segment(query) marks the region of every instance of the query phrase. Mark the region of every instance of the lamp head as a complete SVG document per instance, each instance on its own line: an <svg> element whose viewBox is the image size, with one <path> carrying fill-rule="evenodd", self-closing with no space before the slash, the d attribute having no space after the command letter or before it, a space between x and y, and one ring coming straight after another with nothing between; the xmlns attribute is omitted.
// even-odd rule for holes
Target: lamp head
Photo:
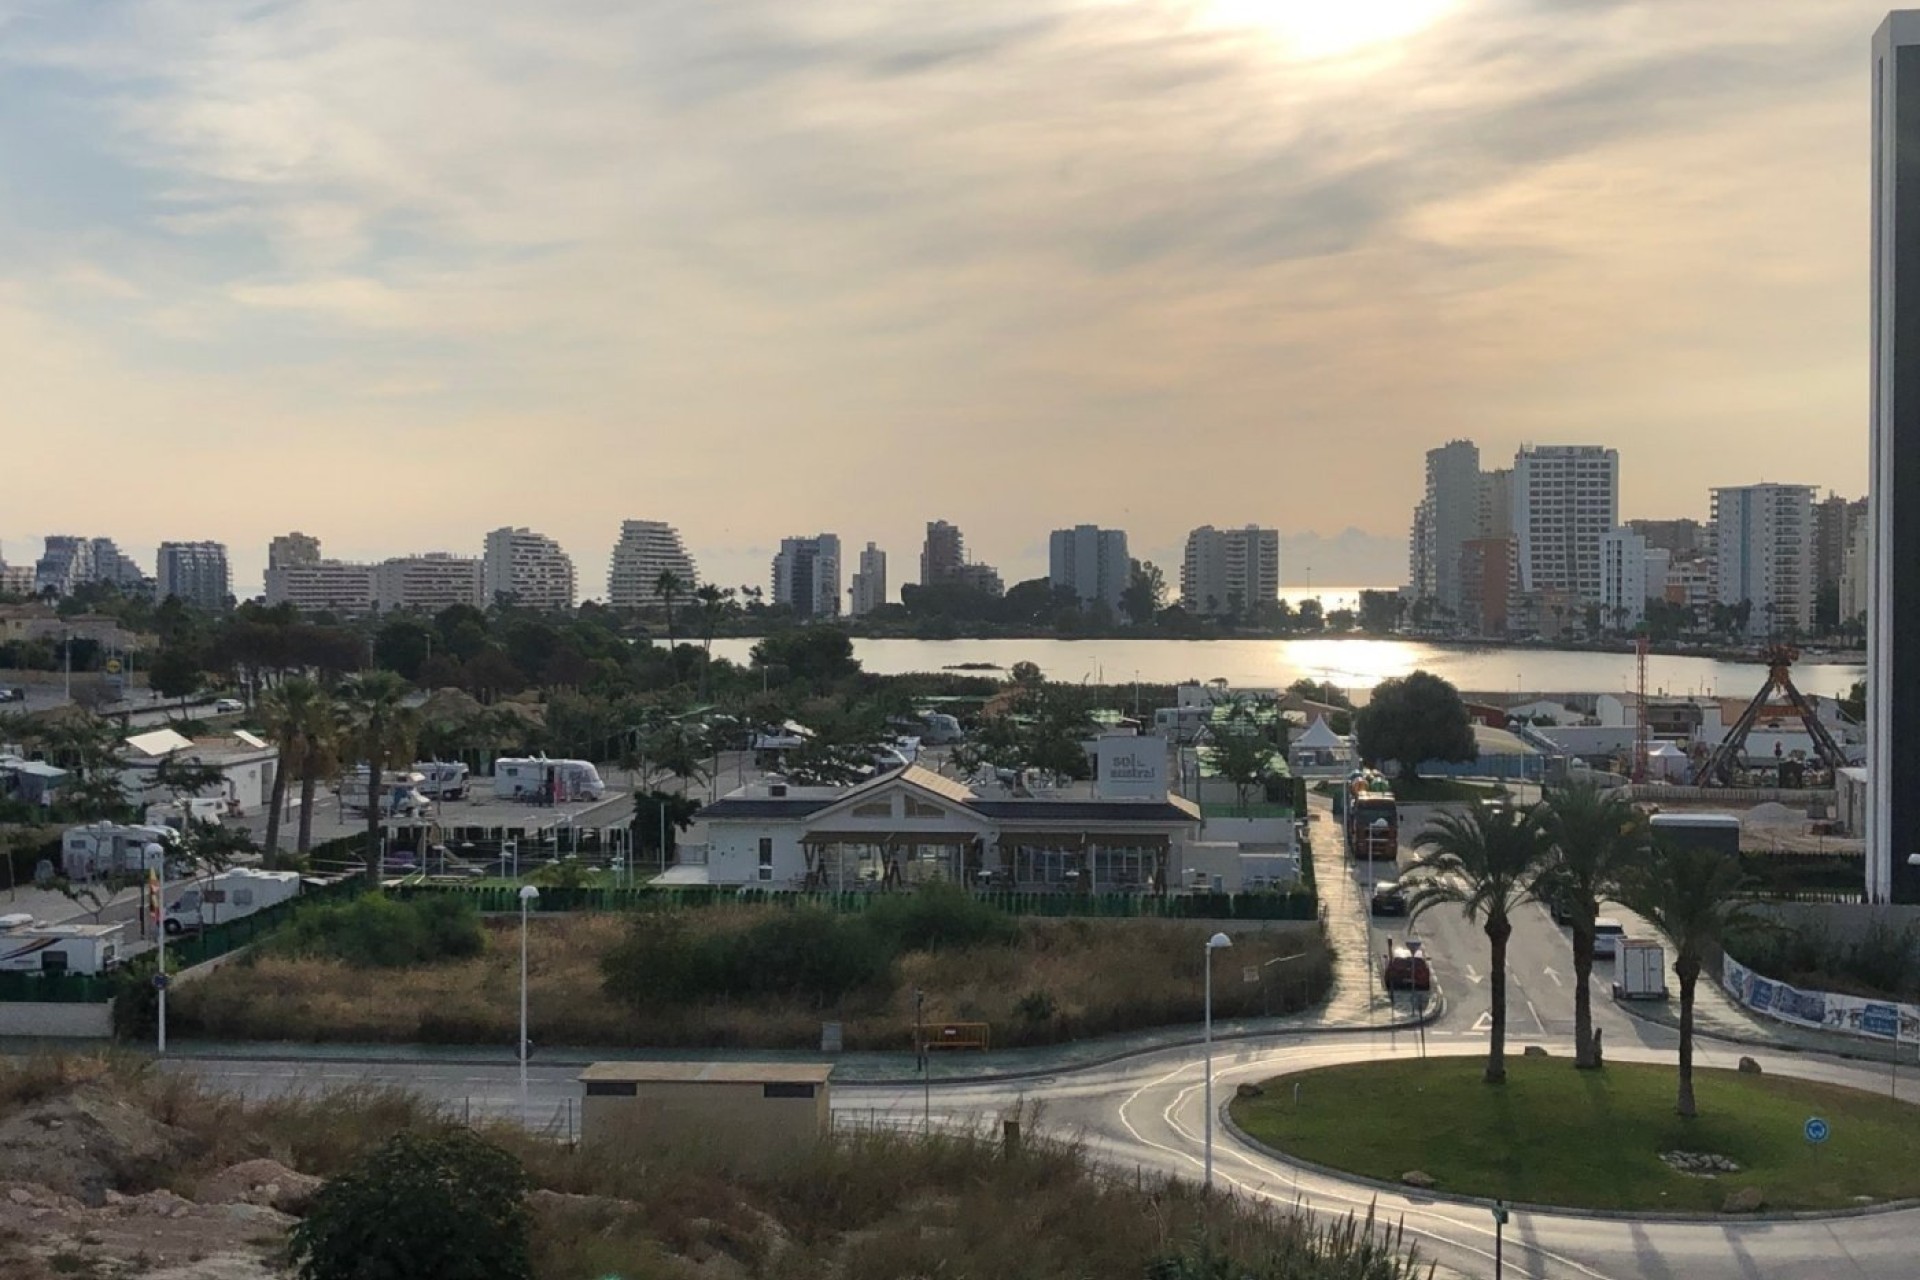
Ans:
<svg viewBox="0 0 1920 1280"><path fill-rule="evenodd" d="M1232 940L1223 932L1217 932L1208 940L1206 947L1209 951L1217 949L1223 949L1232 947Z"/></svg>
<svg viewBox="0 0 1920 1280"><path fill-rule="evenodd" d="M537 899L540 895L537 887L529 884L522 886L518 892L518 898L523 903L529 903Z"/></svg>

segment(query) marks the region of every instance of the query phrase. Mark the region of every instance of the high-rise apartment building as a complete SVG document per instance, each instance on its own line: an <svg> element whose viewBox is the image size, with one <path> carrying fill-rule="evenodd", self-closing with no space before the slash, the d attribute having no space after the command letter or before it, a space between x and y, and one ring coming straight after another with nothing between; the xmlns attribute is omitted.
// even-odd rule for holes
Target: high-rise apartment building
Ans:
<svg viewBox="0 0 1920 1280"><path fill-rule="evenodd" d="M373 567L372 582L373 607L381 611L404 609L436 612L454 605L483 606L483 565L480 559L435 552L387 559Z"/></svg>
<svg viewBox="0 0 1920 1280"><path fill-rule="evenodd" d="M268 569L281 568L317 563L322 557L319 538L296 531L287 534L274 537L268 546Z"/></svg>
<svg viewBox="0 0 1920 1280"><path fill-rule="evenodd" d="M1667 550L1674 561L1691 559L1704 555L1707 550L1707 540L1704 526L1700 521L1689 518L1669 519L1634 519L1626 522L1627 527L1644 538L1648 548Z"/></svg>
<svg viewBox="0 0 1920 1280"><path fill-rule="evenodd" d="M1866 522L1866 499L1848 499L1830 492L1826 498L1813 503L1813 587L1817 603L1821 593L1831 590L1837 593L1855 531Z"/></svg>
<svg viewBox="0 0 1920 1280"><path fill-rule="evenodd" d="M232 595L231 578L227 549L223 543L208 541L191 542L162 542L158 547L156 569L157 596L162 600L172 597L203 610L216 611L225 608Z"/></svg>
<svg viewBox="0 0 1920 1280"><path fill-rule="evenodd" d="M1206 525L1191 531L1187 539L1181 574L1181 605L1187 612L1206 615L1249 614L1271 604L1279 598L1280 550L1278 530L1249 526L1225 530Z"/></svg>
<svg viewBox="0 0 1920 1280"><path fill-rule="evenodd" d="M1477 537L1482 539L1495 538L1510 538L1512 534L1512 493L1513 473L1511 467L1479 472L1479 504Z"/></svg>
<svg viewBox="0 0 1920 1280"><path fill-rule="evenodd" d="M35 593L35 571L33 565L15 565L6 563L4 556L0 556L0 594L24 596L29 596Z"/></svg>
<svg viewBox="0 0 1920 1280"><path fill-rule="evenodd" d="M1602 624L1617 631L1630 629L1645 621L1648 598L1664 598L1671 554L1667 549L1650 547L1645 537L1629 526L1620 526L1603 536L1601 545L1602 565Z"/></svg>
<svg viewBox="0 0 1920 1280"><path fill-rule="evenodd" d="M1561 593L1578 603L1598 604L1602 596L1601 539L1618 525L1618 452L1599 446L1524 446L1515 457L1512 482L1513 530L1517 545L1519 586L1526 592Z"/></svg>
<svg viewBox="0 0 1920 1280"><path fill-rule="evenodd" d="M1427 452L1423 505L1428 512L1422 528L1428 544L1423 554L1432 582L1431 598L1446 612L1457 615L1461 604L1460 569L1462 547L1470 539L1481 536L1481 477L1478 448L1469 440L1455 440Z"/></svg>
<svg viewBox="0 0 1920 1280"><path fill-rule="evenodd" d="M952 580L966 561L963 535L959 528L943 520L928 522L920 562L920 584L925 587Z"/></svg>
<svg viewBox="0 0 1920 1280"><path fill-rule="evenodd" d="M647 520L627 520L622 523L620 534L611 555L608 585L608 603L615 608L634 608L656 606L664 601L658 587L662 574L670 572L683 584L681 590L689 594L698 583L695 563L685 549L678 531L666 522Z"/></svg>
<svg viewBox="0 0 1920 1280"><path fill-rule="evenodd" d="M35 592L67 596L80 587L105 583L129 592L149 590L153 584L136 562L119 550L113 539L104 537L87 538L70 535L50 535L45 540L45 551L35 565Z"/></svg>
<svg viewBox="0 0 1920 1280"><path fill-rule="evenodd" d="M504 527L488 532L483 545L482 596L488 607L504 598L521 607L544 612L572 610L578 589L573 560L552 538L526 528Z"/></svg>
<svg viewBox="0 0 1920 1280"><path fill-rule="evenodd" d="M1050 584L1056 589L1064 587L1072 590L1083 606L1100 601L1116 616L1130 578L1131 567L1125 531L1101 529L1091 525L1080 525L1073 528L1053 531L1050 537Z"/></svg>
<svg viewBox="0 0 1920 1280"><path fill-rule="evenodd" d="M1512 624L1513 539L1502 534L1497 536L1469 539L1462 547L1460 558L1461 603L1458 616L1461 627L1470 634L1491 637L1503 636Z"/></svg>
<svg viewBox="0 0 1920 1280"><path fill-rule="evenodd" d="M1920 842L1920 682L1920 536L1920 193L1914 176L1920 172L1920 11L1895 11L1878 28L1872 43L1872 298L1868 649L1868 815L1866 827L1866 897L1872 902L1920 903L1920 867L1908 862Z"/></svg>
<svg viewBox="0 0 1920 1280"><path fill-rule="evenodd" d="M266 570L264 600L270 606L288 603L303 612L328 611L340 613L366 613L374 608L374 565L314 558L271 566Z"/></svg>
<svg viewBox="0 0 1920 1280"><path fill-rule="evenodd" d="M1004 583L997 569L990 565L978 562L968 562L960 565L948 580L954 585L977 591L992 597L1002 597L1005 593Z"/></svg>
<svg viewBox="0 0 1920 1280"><path fill-rule="evenodd" d="M1718 603L1727 607L1749 606L1746 633L1756 637L1811 630L1815 596L1813 486L1761 484L1712 489L1711 539L1716 567Z"/></svg>
<svg viewBox="0 0 1920 1280"><path fill-rule="evenodd" d="M851 581L851 615L862 617L888 602L887 562L886 553L870 541L859 555L859 566Z"/></svg>
<svg viewBox="0 0 1920 1280"><path fill-rule="evenodd" d="M1838 589L1837 621L1843 627L1862 621L1868 609L1871 528L1867 521L1862 520L1855 529L1845 557Z"/></svg>
<svg viewBox="0 0 1920 1280"><path fill-rule="evenodd" d="M1405 594L1413 600L1429 600L1435 598L1438 588L1433 552L1434 545L1430 527L1433 519L1431 504L1424 499L1415 505L1408 536L1408 580Z"/></svg>
<svg viewBox="0 0 1920 1280"><path fill-rule="evenodd" d="M772 566L774 604L789 606L798 617L838 617L841 604L841 548L837 535L824 533L820 535L784 538Z"/></svg>

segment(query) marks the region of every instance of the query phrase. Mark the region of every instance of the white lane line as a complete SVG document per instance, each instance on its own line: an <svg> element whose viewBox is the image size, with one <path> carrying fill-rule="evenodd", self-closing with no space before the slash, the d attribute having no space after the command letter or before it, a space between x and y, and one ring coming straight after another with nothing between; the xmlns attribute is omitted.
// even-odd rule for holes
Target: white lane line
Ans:
<svg viewBox="0 0 1920 1280"><path fill-rule="evenodd" d="M1546 1035L1546 1030L1544 1024L1531 1000L1526 1000L1525 1003L1528 1010L1536 1024L1538 1031L1542 1036Z"/></svg>

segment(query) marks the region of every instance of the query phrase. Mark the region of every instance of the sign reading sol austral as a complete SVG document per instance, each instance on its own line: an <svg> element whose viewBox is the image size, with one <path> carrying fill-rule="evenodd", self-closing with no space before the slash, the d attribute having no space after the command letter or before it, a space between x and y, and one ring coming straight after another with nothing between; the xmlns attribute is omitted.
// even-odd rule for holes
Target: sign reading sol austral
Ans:
<svg viewBox="0 0 1920 1280"><path fill-rule="evenodd" d="M1166 740L1158 736L1115 736L1099 738L1096 745L1096 789L1101 798L1162 798L1166 795L1168 762Z"/></svg>

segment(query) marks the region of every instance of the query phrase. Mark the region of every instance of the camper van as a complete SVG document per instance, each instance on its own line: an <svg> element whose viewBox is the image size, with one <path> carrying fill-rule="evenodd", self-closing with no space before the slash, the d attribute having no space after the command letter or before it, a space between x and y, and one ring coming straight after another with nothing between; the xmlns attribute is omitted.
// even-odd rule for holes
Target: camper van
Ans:
<svg viewBox="0 0 1920 1280"><path fill-rule="evenodd" d="M438 800L457 800L466 798L470 791L470 769L464 762L416 762L411 766L412 772L420 778L417 788L425 797Z"/></svg>
<svg viewBox="0 0 1920 1280"><path fill-rule="evenodd" d="M410 771L384 772L381 779L380 813L384 817L411 817L425 814L429 808L429 801L421 789L425 779L421 773ZM343 811L365 814L368 807L369 772L362 766L343 776L339 785L339 802Z"/></svg>
<svg viewBox="0 0 1920 1280"><path fill-rule="evenodd" d="M170 936L232 921L298 896L301 878L294 872L277 872L246 869L231 869L213 875L186 882L168 904L163 920L164 928Z"/></svg>
<svg viewBox="0 0 1920 1280"><path fill-rule="evenodd" d="M0 971L95 975L109 971L121 962L126 924L88 924L82 923L36 924L29 914L0 915Z"/></svg>
<svg viewBox="0 0 1920 1280"><path fill-rule="evenodd" d="M170 827L159 825L123 825L101 822L68 829L62 836L62 873L71 881L86 881L115 876L137 876L161 868L160 862L145 852L149 845L158 845L166 856L179 857L179 834Z"/></svg>
<svg viewBox="0 0 1920 1280"><path fill-rule="evenodd" d="M589 761L540 757L522 758L502 757L494 763L494 790L496 799L519 799L547 803L560 803L581 800L601 800L605 794L605 786L595 766Z"/></svg>
<svg viewBox="0 0 1920 1280"><path fill-rule="evenodd" d="M146 826L164 827L184 833L192 823L219 825L228 808L228 801L222 797L186 797L176 801L155 802L147 806L144 815Z"/></svg>

